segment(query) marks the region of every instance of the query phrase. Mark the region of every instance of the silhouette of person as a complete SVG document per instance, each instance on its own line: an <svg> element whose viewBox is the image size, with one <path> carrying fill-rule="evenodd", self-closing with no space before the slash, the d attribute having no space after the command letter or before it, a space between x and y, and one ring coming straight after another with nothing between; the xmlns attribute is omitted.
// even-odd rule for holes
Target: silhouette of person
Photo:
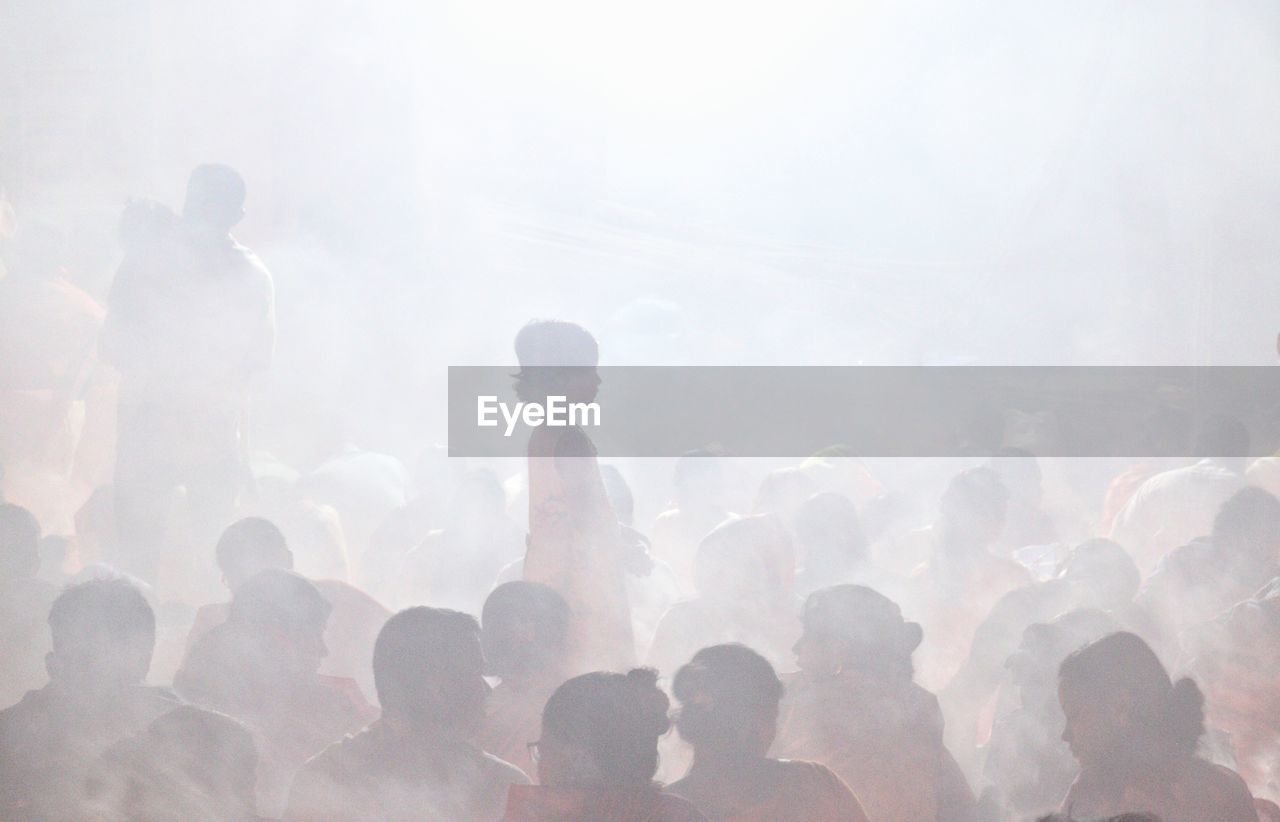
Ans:
<svg viewBox="0 0 1280 822"><path fill-rule="evenodd" d="M169 690L144 686L156 638L155 614L139 590L125 579L96 579L64 590L54 602L48 616L52 647L47 657L49 684L28 694L17 704L0 713L0 818L30 820L79 818L85 780L103 750L112 744L145 728L151 721L181 704Z"/></svg>
<svg viewBox="0 0 1280 822"><path fill-rule="evenodd" d="M197 822L251 822L261 819L254 811L257 752L251 732L231 717L185 705L162 715L139 734L120 741L105 750L87 782L85 806L94 822L168 822L179 819Z"/></svg>
<svg viewBox="0 0 1280 822"><path fill-rule="evenodd" d="M682 455L676 462L673 474L674 496L671 506L656 518L653 529L654 556L667 563L675 573L683 592L693 593L693 569L697 547L705 535L731 515L727 505L727 491L723 468L724 458L712 449L699 449Z"/></svg>
<svg viewBox="0 0 1280 822"><path fill-rule="evenodd" d="M867 818L850 788L827 767L819 763L772 759L765 757L775 738L783 686L767 659L743 645L726 644L701 649L675 676L671 690L681 706L675 724L680 734L695 750L693 763L685 777L668 787L669 792L690 799L709 820L825 822L837 821L862 822Z"/></svg>
<svg viewBox="0 0 1280 822"><path fill-rule="evenodd" d="M777 516L759 515L728 520L709 533L700 544L694 572L699 596L674 604L659 622L647 662L662 672L672 673L701 647L729 642L753 643L768 658L781 662L799 634L793 590L794 556L790 539Z"/></svg>
<svg viewBox="0 0 1280 822"><path fill-rule="evenodd" d="M473 617L455 611L418 606L397 613L384 626L374 650L374 674L383 716L360 733L334 744L308 763L294 781L285 820L483 820L500 818L508 785L529 783L520 769L478 748L472 741L482 726L489 688L485 680L479 627Z"/></svg>
<svg viewBox="0 0 1280 822"><path fill-rule="evenodd" d="M1196 757L1196 747L1204 731L1203 696L1191 679L1172 680L1150 647L1133 633L1119 632L1101 638L1068 656L1059 669L1059 699L1066 721L1063 737L1082 768L1065 799L1062 810L1075 818L1132 812L1153 813L1167 822L1255 822L1257 817L1249 790L1237 773Z"/></svg>
<svg viewBox="0 0 1280 822"><path fill-rule="evenodd" d="M154 584L161 561L173 492L184 487L196 544L210 544L231 518L240 488L247 475L244 425L251 378L271 365L275 334L272 280L256 256L229 234L244 214L245 182L237 172L223 164L199 165L190 176L180 222L151 214L130 244L110 291L100 350L120 372L115 493L124 569Z"/></svg>
<svg viewBox="0 0 1280 822"><path fill-rule="evenodd" d="M265 816L278 816L284 805L293 775L306 760L346 734L359 730L376 715L353 680L319 675L318 670L328 651L323 638L331 606L312 583L292 572L268 568L242 583L234 593L226 623L210 630L193 645L173 681L179 694L196 705L227 714L246 723L256 734L259 747L258 810Z"/></svg>
<svg viewBox="0 0 1280 822"><path fill-rule="evenodd" d="M580 426L557 427L541 426L533 429L528 446L529 496L529 528L523 574L525 580L549 585L563 596L572 609L571 643L578 670L621 668L633 663L636 657L629 604L623 579L627 548L603 483L591 440ZM597 371L598 345L589 332L576 324L559 321L531 321L518 332L514 345L521 369L516 378L516 392L521 401L545 404L549 396L565 396L570 404L594 401L600 381Z"/></svg>
<svg viewBox="0 0 1280 822"><path fill-rule="evenodd" d="M46 681L45 656L50 647L47 617L58 590L36 576L40 565L40 527L34 516L26 509L10 503L0 503L0 660L0 705L9 706L18 700L29 690L40 687Z"/></svg>
<svg viewBox="0 0 1280 822"><path fill-rule="evenodd" d="M377 634L391 614L385 607L352 585L337 579L320 579L312 582L332 608L325 630L324 641L328 652L321 664L320 672L326 675L354 679L365 693L373 693L372 671L369 664ZM231 524L224 531L215 549L216 560L224 583L233 595L244 582L266 569L294 570L294 555L283 533L272 521L259 517L246 517ZM229 603L211 603L201 607L197 612L187 637L186 650L189 654L196 642L212 629L226 622L229 610Z"/></svg>
<svg viewBox="0 0 1280 822"><path fill-rule="evenodd" d="M788 684L776 752L783 757L823 762L841 777L855 793L870 819L919 820L967 820L973 817L976 802L959 768L943 743L943 718L936 697L913 682L912 655L923 636L919 625L904 621L897 605L866 586L839 585L813 592L806 601L803 612L804 633L794 648L800 672Z"/></svg>
<svg viewBox="0 0 1280 822"><path fill-rule="evenodd" d="M517 580L498 585L486 599L481 616L482 640L488 674L501 680L490 695L485 724L479 740L484 749L530 773L534 766L526 744L539 736L542 708L555 689L567 679L571 663L568 651L568 635L571 613L563 598L548 586Z"/></svg>
<svg viewBox="0 0 1280 822"><path fill-rule="evenodd" d="M706 819L688 801L663 792L653 780L658 764L658 739L670 729L668 697L656 686L657 674L651 669L634 669L627 673L592 672L572 678L555 690L543 709L541 737L529 744L536 758L539 786L512 786L504 819L510 822L581 822L606 819L621 822L693 822Z"/></svg>

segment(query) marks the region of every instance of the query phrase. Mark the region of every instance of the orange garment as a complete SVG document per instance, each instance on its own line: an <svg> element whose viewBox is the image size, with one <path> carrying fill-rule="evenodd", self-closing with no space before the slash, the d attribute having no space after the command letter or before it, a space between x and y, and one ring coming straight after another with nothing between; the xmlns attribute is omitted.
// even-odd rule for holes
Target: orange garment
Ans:
<svg viewBox="0 0 1280 822"><path fill-rule="evenodd" d="M571 608L570 647L578 670L623 670L635 664L636 657L629 605L624 584L621 530L604 488L592 441L578 428L537 428L532 433L528 448L529 494L529 528L523 572L524 580L546 584L562 595Z"/></svg>

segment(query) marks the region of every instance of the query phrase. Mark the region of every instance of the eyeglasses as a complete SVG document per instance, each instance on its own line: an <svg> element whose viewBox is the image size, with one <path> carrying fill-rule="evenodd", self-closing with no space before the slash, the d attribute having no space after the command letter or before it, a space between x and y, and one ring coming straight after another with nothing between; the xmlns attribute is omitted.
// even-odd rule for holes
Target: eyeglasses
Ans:
<svg viewBox="0 0 1280 822"><path fill-rule="evenodd" d="M541 747L542 743L539 739L538 741L532 741L527 743L527 748L531 760L535 763L540 761L542 752Z"/></svg>

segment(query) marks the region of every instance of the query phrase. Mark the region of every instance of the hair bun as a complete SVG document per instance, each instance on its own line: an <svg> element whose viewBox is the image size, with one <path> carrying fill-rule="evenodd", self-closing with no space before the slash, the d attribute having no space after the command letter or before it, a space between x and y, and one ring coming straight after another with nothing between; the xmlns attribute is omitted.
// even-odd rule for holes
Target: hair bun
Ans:
<svg viewBox="0 0 1280 822"><path fill-rule="evenodd" d="M641 712L640 719L643 728L655 737L661 736L669 730L672 724L669 715L670 702L666 694L657 687L658 672L651 668L637 668L631 670L625 675L627 683L634 689Z"/></svg>

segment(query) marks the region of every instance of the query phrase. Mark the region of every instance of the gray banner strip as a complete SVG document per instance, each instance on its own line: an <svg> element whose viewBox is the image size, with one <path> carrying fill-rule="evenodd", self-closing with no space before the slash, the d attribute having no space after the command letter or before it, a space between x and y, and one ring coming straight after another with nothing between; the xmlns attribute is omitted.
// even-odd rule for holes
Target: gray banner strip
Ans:
<svg viewBox="0 0 1280 822"><path fill-rule="evenodd" d="M532 428L539 423L577 422L602 457L671 457L712 444L733 455L748 457L804 457L837 445L852 455L868 457L948 457L978 454L1000 445L1019 445L1041 456L1074 457L1201 456L1193 445L1195 430L1224 416L1239 421L1249 433L1251 454L1269 454L1280 444L1280 367L688 367L620 366L599 368L598 408L568 408L574 397L551 402L551 409L518 406L512 379L517 367L453 366L449 368L449 449L457 457L523 457ZM563 386L570 395L590 379L590 370L564 376L549 368L539 383L557 396Z"/></svg>

